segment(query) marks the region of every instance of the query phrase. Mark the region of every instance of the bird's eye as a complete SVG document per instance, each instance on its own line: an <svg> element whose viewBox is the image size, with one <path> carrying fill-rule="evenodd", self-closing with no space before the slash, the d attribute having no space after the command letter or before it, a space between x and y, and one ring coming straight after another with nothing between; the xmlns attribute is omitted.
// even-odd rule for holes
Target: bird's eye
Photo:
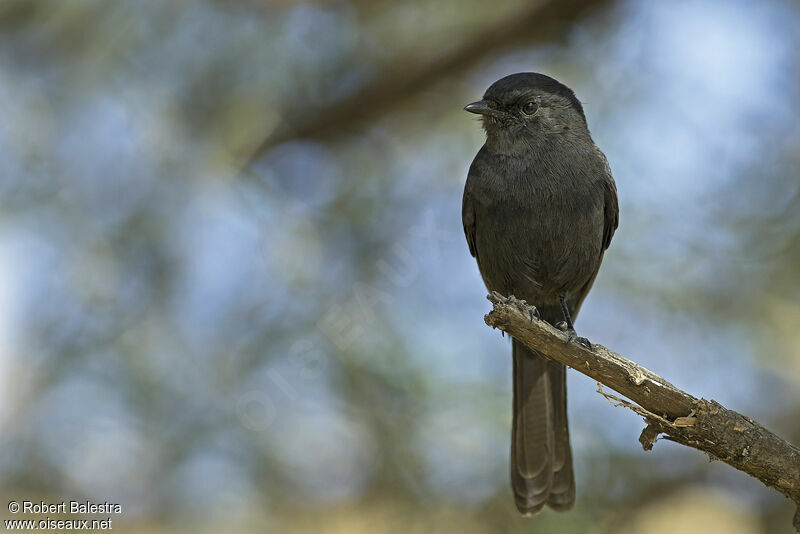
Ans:
<svg viewBox="0 0 800 534"><path fill-rule="evenodd" d="M531 101L526 103L522 106L522 110L525 114L529 115L533 114L536 110L537 109L537 105L535 102Z"/></svg>

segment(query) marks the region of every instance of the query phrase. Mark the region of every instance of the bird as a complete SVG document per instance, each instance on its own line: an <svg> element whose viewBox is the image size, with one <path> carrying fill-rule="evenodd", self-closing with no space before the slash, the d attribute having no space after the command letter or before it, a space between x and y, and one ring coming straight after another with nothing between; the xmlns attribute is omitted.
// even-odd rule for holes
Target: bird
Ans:
<svg viewBox="0 0 800 534"><path fill-rule="evenodd" d="M505 76L489 86L481 100L469 104L463 109L479 115L487 138L469 168L462 201L462 220L469 251L476 260L482 278L488 290L521 299L535 306L539 317L568 333L567 342L581 343L591 348L589 341L575 334L574 323L582 304L594 282L604 255L619 224L617 190L607 158L593 141L581 103L570 88L545 74L526 72ZM512 338L513 380L513 406L510 460L510 479L516 507L523 516L533 516L546 505L555 511L569 511L575 503L575 484L567 414L565 365L546 358Z"/></svg>

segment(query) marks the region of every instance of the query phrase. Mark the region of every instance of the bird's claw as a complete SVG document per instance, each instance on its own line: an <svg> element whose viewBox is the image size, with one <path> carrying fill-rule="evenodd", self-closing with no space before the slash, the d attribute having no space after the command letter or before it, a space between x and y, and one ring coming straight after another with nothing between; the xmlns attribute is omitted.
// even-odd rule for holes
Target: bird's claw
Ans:
<svg viewBox="0 0 800 534"><path fill-rule="evenodd" d="M569 344L574 341L588 349L592 350L593 348L592 344L588 339L584 337L578 336L574 328L571 328L566 321L560 321L554 325L554 327L568 335L565 344Z"/></svg>
<svg viewBox="0 0 800 534"><path fill-rule="evenodd" d="M528 315L531 322L533 322L533 319L541 320L540 311L533 305L528 303L524 300L518 299L512 294L507 299L522 313Z"/></svg>
<svg viewBox="0 0 800 534"><path fill-rule="evenodd" d="M574 341L590 350L594 349L591 343L586 337L577 336L575 329L568 329L564 331L567 335L566 345Z"/></svg>

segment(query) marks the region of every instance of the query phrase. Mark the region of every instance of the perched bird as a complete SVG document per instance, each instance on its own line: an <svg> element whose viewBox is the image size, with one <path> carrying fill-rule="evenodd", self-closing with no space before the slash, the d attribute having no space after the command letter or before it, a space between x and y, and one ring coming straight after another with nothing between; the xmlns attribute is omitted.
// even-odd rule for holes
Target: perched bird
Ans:
<svg viewBox="0 0 800 534"><path fill-rule="evenodd" d="M569 339L592 346L583 338L577 338L572 324L597 275L604 254L618 225L618 206L616 188L606 157L592 140L581 104L571 89L545 74L519 73L502 78L490 86L481 100L467 105L464 110L481 115L487 138L471 165L463 194L462 220L470 253L475 257L487 289L524 300L536 307L541 318L569 332ZM517 508L524 516L539 512L545 504L558 511L570 510L576 498L566 407L566 369L562 364L544 358L517 341L512 339L514 396L510 463L511 483Z"/></svg>

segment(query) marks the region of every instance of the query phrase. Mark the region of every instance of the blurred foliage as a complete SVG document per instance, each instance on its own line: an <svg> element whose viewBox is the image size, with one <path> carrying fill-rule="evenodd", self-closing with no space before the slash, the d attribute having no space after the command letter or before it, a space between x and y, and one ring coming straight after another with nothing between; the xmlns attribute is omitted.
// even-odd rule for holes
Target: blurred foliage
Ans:
<svg viewBox="0 0 800 534"><path fill-rule="evenodd" d="M582 334L635 359L690 391L751 415L786 437L800 442L800 120L800 10L794 1L590 2L367 1L31 2L16 0L0 4L0 495L9 500L121 502L125 531L426 532L676 532L789 533L791 506L759 483L689 450L661 441L650 454L638 449L639 418L607 405L583 376L570 376L570 415L579 494L574 512L519 519L506 486L510 409L510 346L484 325L484 289L462 237L459 206L467 167L482 141L482 131L460 108L504 74L525 70L545 71L573 87L584 103L592 132L612 164L621 197L621 225L578 326Z"/></svg>

